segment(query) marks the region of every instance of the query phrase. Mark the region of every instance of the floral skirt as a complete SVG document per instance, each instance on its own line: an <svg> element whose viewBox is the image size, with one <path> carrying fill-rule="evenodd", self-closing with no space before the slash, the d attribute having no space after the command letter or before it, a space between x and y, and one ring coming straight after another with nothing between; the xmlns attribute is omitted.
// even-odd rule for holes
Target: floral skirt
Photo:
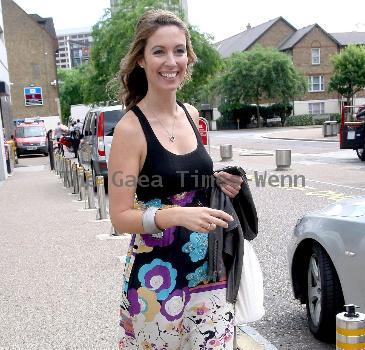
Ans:
<svg viewBox="0 0 365 350"><path fill-rule="evenodd" d="M182 349L186 350L211 349L233 349L233 335L234 331L233 320L234 306L226 301L226 279L214 282L210 281L208 274L208 233L192 232L183 227L171 227L156 235L150 234L133 234L126 261L124 273L124 284L122 293L120 326L122 330L122 337L119 344L119 349L144 349L167 350ZM139 201L137 206L155 206L163 208L171 205L188 206L207 205L207 199L203 191L192 191L169 197L164 201L157 199L143 203Z"/></svg>

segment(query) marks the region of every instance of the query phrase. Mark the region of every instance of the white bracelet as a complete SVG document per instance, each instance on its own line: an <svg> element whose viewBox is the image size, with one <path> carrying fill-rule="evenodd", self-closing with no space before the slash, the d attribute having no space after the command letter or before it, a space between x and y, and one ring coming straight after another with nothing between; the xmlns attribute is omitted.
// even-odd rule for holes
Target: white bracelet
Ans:
<svg viewBox="0 0 365 350"><path fill-rule="evenodd" d="M142 225L145 232L145 233L156 234L164 231L157 227L157 226L155 222L155 217L156 213L159 209L160 208L156 207L151 206L146 209L142 215Z"/></svg>

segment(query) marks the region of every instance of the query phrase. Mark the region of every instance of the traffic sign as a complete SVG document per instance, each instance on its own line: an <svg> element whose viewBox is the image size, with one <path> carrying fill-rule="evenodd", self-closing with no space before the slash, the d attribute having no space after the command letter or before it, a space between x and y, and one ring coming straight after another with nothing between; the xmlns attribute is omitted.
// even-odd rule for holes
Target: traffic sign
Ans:
<svg viewBox="0 0 365 350"><path fill-rule="evenodd" d="M43 105L42 87L25 87L24 90L24 94L25 106L32 106Z"/></svg>
<svg viewBox="0 0 365 350"><path fill-rule="evenodd" d="M199 132L202 139L202 141L204 145L208 145L208 136L209 126L208 121L204 118L200 117L199 120Z"/></svg>

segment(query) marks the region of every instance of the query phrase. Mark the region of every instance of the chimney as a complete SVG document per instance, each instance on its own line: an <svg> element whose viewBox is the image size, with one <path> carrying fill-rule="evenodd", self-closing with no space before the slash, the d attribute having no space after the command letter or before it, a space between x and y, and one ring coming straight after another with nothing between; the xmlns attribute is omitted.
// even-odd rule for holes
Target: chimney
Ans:
<svg viewBox="0 0 365 350"><path fill-rule="evenodd" d="M249 22L246 27L246 31L247 30L251 29L251 26Z"/></svg>

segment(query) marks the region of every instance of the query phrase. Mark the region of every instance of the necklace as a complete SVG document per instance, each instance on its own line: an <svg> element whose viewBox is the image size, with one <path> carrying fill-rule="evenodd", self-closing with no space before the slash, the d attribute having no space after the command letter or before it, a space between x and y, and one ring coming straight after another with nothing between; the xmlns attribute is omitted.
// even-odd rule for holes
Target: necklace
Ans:
<svg viewBox="0 0 365 350"><path fill-rule="evenodd" d="M175 140L174 131L176 119L177 108L177 104L176 107L176 113L175 113L172 127L171 134L168 130L158 117L155 114L152 110L153 109L148 108L147 104L145 102L146 109L149 110L152 114L158 121L164 129L168 135L169 137L170 142L174 142Z"/></svg>

